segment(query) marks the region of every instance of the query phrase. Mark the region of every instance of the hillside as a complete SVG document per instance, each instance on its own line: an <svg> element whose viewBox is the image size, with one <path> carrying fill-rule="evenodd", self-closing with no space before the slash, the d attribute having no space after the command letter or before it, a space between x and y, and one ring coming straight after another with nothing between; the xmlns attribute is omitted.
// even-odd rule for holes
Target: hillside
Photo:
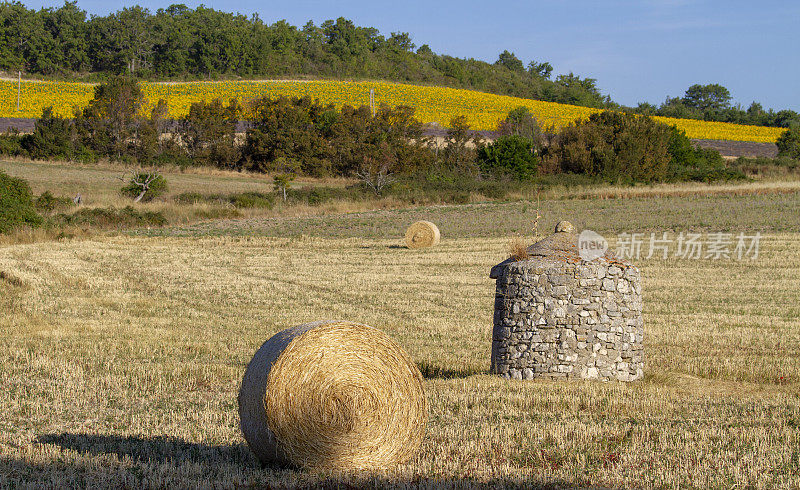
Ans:
<svg viewBox="0 0 800 490"><path fill-rule="evenodd" d="M434 53L428 45L416 46L407 32L394 32L385 37L374 27L356 26L353 21L341 17L316 25L310 21L300 28L281 20L269 25L256 15L225 12L201 6L194 9L177 4L154 11L135 5L106 15L88 15L73 2L56 9L32 10L17 2L0 4L0 69L16 75L17 70L36 76L97 79L110 74L127 74L149 79L174 80L204 80L222 78L273 78L380 79L472 89L499 94L597 107L605 106L606 101L591 78L582 78L571 73L551 77L553 68L549 63L532 61L526 66L512 53L504 51L495 63Z"/></svg>
<svg viewBox="0 0 800 490"><path fill-rule="evenodd" d="M369 104L370 90L374 91L376 104L407 105L416 108L416 117L425 122L447 127L452 116L464 115L474 130L494 130L497 124L510 110L520 106L526 106L544 126L562 127L577 119L587 117L598 109L498 95L462 89L381 82L323 81L274 81L177 82L167 83L142 82L142 87L147 103L144 110L148 111L160 98L167 102L170 117L178 118L186 114L192 102L215 99L248 101L262 96L308 96L339 107L346 104L357 106ZM92 97L93 85L86 83L38 81L24 81L21 86L20 111L16 108L17 94L17 83L4 79L0 83L0 117L36 118L45 106L53 106L57 114L67 117L71 115L74 107L84 107ZM685 119L656 117L656 119L684 130L689 138L718 140L745 141L773 143L784 129Z"/></svg>

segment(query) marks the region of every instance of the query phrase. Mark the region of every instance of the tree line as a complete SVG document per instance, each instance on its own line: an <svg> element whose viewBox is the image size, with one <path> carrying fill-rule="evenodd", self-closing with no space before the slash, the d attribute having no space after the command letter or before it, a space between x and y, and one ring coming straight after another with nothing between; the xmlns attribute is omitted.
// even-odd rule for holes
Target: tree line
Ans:
<svg viewBox="0 0 800 490"><path fill-rule="evenodd" d="M177 120L167 119L165 101L159 101L148 114L142 114L143 98L137 79L116 76L95 87L94 98L71 118L60 118L47 107L30 134L7 133L0 136L0 154L41 159L60 159L90 162L103 158L143 166L210 166L233 170L269 173L282 179L284 190L295 175L355 178L377 194L403 179L409 185L448 185L454 182L527 182L546 175L579 175L590 179L625 183L739 178L727 168L718 151L695 149L683 132L644 116L611 111L598 113L560 129L542 128L526 107L517 108L497 125L498 138L491 142L475 137L463 116L453 117L443 142L427 136L412 107L335 107L310 98L266 97L242 104L236 100L193 103L187 115Z"/></svg>
<svg viewBox="0 0 800 490"><path fill-rule="evenodd" d="M717 84L692 85L683 97L669 97L659 107L644 102L635 108L623 107L602 95L594 78L582 78L572 73L555 75L550 62L533 60L526 64L510 51L504 50L493 63L434 53L428 45L416 46L407 32L393 32L387 37L374 28L357 26L350 20L341 17L316 25L311 21L299 28L282 20L268 25L256 14L249 16L219 11L201 5L194 10L180 3L152 11L139 6L128 7L105 16L89 16L74 2L66 2L59 8L28 9L19 1L0 3L0 69L47 76L101 76L119 74L156 79L203 79L221 77L293 77L377 79L471 89L505 95L592 107L629 110L643 114L782 127L800 124L800 114L790 110L766 110L755 101L747 109L731 106L729 90Z"/></svg>
<svg viewBox="0 0 800 490"><path fill-rule="evenodd" d="M641 103L632 111L640 114L679 118L724 122L739 124L754 125L786 128L800 126L800 114L791 110L765 110L760 103L754 102L746 109L738 105L734 106L731 103L732 97L730 91L722 85L716 84L694 84L687 89L683 97L667 97L664 103L657 107L648 103Z"/></svg>
<svg viewBox="0 0 800 490"><path fill-rule="evenodd" d="M49 76L82 76L88 74L123 74L145 78L182 79L225 77L295 77L380 79L474 89L493 93L596 107L602 107L606 101L591 78L581 78L573 74L554 76L550 63L532 61L526 66L512 53L505 50L494 64L481 61L436 54L426 45L416 47L408 33L396 32L384 37L376 28L356 26L351 20L340 18L317 25L310 21L300 28L283 21L267 24L255 14L249 17L200 6L194 10L178 3L152 12L140 6L132 6L107 15L90 17L73 2L67 2L60 8L29 9L17 1L0 3L0 69Z"/></svg>

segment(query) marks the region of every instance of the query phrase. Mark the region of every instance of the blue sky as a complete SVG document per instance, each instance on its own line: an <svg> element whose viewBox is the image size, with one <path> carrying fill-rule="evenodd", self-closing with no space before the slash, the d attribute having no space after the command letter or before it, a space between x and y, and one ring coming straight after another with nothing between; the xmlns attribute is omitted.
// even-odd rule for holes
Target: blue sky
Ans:
<svg viewBox="0 0 800 490"><path fill-rule="evenodd" d="M398 31L410 33L416 45L427 44L437 53L494 61L503 49L513 51L526 65L529 60L550 61L557 73L573 72L584 77L596 78L601 91L627 106L643 101L659 104L668 96L680 96L693 83L720 83L731 91L735 102L747 107L755 99L767 108L800 110L800 2L765 0L757 1L623 0L492 1L408 0L404 1L362 0L321 1L315 0L221 2L206 0L205 5L220 10L250 14L256 12L268 24L283 18L298 27L311 20L318 24L325 20L341 16L351 19L358 25L376 27L385 35ZM105 14L136 3L155 11L174 2L105 0L79 0L78 6L92 14ZM28 7L59 6L64 2L24 1ZM192 8L201 2L184 1Z"/></svg>

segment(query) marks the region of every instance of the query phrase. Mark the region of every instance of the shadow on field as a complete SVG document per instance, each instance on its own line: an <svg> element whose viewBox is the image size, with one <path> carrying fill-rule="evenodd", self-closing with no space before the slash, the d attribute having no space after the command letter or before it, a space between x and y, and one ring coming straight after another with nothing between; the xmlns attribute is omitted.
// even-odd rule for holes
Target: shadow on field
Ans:
<svg viewBox="0 0 800 490"><path fill-rule="evenodd" d="M251 468L228 468L216 469L203 462L188 466L171 464L153 467L137 463L131 467L113 466L85 461L66 462L62 461L33 462L0 455L0 488L220 488L240 488L355 490L365 488L442 489L548 489L591 488L576 482L561 480L519 479L496 477L485 480L470 478L426 478L422 477L400 478L383 475L344 474L339 476L332 476L298 471Z"/></svg>
<svg viewBox="0 0 800 490"><path fill-rule="evenodd" d="M44 435L37 438L36 442L40 444L49 444L82 453L101 454L114 454L121 459L127 457L138 462L146 462L163 463L167 462L178 463L185 461L201 461L233 463L248 465L257 465L256 461L245 444L229 445L211 445L188 442L177 438L164 436L147 438L143 437L62 433Z"/></svg>
<svg viewBox="0 0 800 490"><path fill-rule="evenodd" d="M80 456L48 454L42 461L41 455L33 461L0 455L0 488L34 486L74 488L94 487L159 488L226 487L344 489L377 488L413 488L428 489L451 488L477 489L512 488L538 488L557 489L584 486L580 481L553 480L537 478L512 478L495 476L484 480L470 477L425 477L420 475L400 476L391 473L360 473L332 475L288 468L262 467L244 444L228 445L211 445L189 442L173 437L128 437L67 433L42 435L35 440L37 444L58 446L63 450L77 451ZM116 454L120 462L93 458Z"/></svg>

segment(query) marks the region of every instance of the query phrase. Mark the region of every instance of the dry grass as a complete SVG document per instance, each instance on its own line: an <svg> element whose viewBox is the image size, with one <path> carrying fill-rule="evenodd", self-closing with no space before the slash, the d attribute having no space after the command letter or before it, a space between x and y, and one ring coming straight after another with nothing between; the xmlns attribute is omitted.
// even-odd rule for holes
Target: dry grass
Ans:
<svg viewBox="0 0 800 490"><path fill-rule="evenodd" d="M800 233L772 233L762 243L761 257L755 262L663 260L640 261L644 287L646 342L646 378L635 384L576 382L512 382L488 375L494 291L488 268L507 257L508 229L498 238L444 238L438 248L416 251L397 247L397 238L112 237L0 247L0 385L5 389L0 411L0 486L27 483L56 486L196 486L362 484L456 485L547 484L572 486L732 488L793 488L800 482ZM428 434L420 455L395 472L339 476L260 467L246 449L238 428L236 397L245 366L261 342L285 327L323 318L344 318L366 323L386 331L416 359L425 377L430 413ZM694 223L709 219L697 211Z"/></svg>
<svg viewBox="0 0 800 490"><path fill-rule="evenodd" d="M388 200L369 204L387 210L331 215L360 209L364 204L333 203L291 212L327 215L297 218L255 214L245 219L192 224L197 218L176 206L172 222L187 225L151 231L156 237L99 236L43 242L55 238L40 230L19 233L14 244L0 243L0 383L5 393L0 408L0 487L22 485L132 487L379 485L440 486L494 486L519 483L582 486L731 488L800 488L800 187L797 183L761 182L726 186L684 185L552 191L537 201L388 210L402 204ZM488 268L508 257L508 236L546 234L562 218L612 237L620 231L762 231L761 257L755 262L666 260L641 261L646 335L646 377L636 384L511 382L488 375L494 290ZM260 467L244 445L238 426L236 395L247 363L263 340L290 325L327 318L350 319L384 330L411 354L423 371L430 410L429 430L420 455L396 471L345 476ZM62 196L78 188L96 188L97 205L116 205L119 169L2 162L0 168L30 179L36 193L49 189ZM177 173L169 178L172 191L227 192L259 190L272 184L251 176ZM417 251L399 247L407 225L415 219L428 219L440 226L444 238L437 248Z"/></svg>
<svg viewBox="0 0 800 490"><path fill-rule="evenodd" d="M529 257L528 248L530 244L521 236L518 235L513 237L509 240L509 244L508 248L510 257L518 261L527 260Z"/></svg>

